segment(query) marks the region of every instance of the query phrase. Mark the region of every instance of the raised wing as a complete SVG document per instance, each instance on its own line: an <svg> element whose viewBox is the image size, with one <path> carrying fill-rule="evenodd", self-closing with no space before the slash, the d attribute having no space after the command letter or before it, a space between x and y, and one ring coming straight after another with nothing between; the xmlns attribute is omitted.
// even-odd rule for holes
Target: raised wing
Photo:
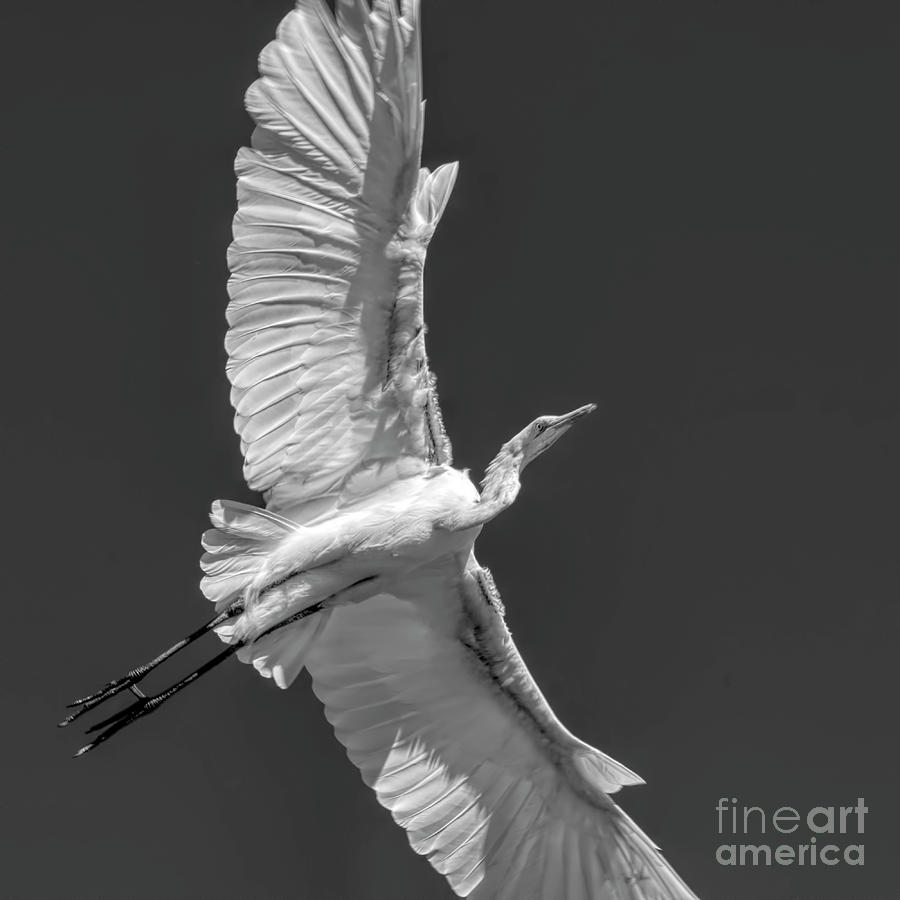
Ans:
<svg viewBox="0 0 900 900"><path fill-rule="evenodd" d="M445 166L432 173L419 169L423 113L417 0L404 1L399 17L391 0L378 0L370 13L365 0L338 0L334 16L322 0L299 0L260 57L260 78L247 90L246 106L256 123L251 145L237 155L238 205L229 257L228 374L248 485L265 493L269 507L283 510L340 488L349 475L372 462L408 456L449 463L451 450L443 430L424 346L422 274L426 246L451 191L457 167Z"/></svg>
<svg viewBox="0 0 900 900"><path fill-rule="evenodd" d="M444 875L457 895L492 900L697 900L655 846L608 796L624 785L641 782L634 773L569 734L555 717L525 667L505 627L491 579L472 558L462 578L456 561L447 558L419 571L399 592L379 595L359 605L335 610L306 660L315 691L348 754L378 798L408 834L410 845Z"/></svg>

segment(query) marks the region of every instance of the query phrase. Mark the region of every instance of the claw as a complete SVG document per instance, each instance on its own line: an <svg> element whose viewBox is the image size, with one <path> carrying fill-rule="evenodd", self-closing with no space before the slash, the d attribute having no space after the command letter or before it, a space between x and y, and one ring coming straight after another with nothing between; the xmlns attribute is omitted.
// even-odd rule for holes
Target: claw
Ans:
<svg viewBox="0 0 900 900"><path fill-rule="evenodd" d="M92 694L68 704L67 708L81 707L58 723L58 727L66 727L82 715L127 688L138 697L145 696L136 686L147 674L163 662L225 621L238 615L243 611L243 604L236 603L199 628L182 639L154 659L130 671L124 676L109 682L102 688Z"/></svg>
<svg viewBox="0 0 900 900"><path fill-rule="evenodd" d="M93 749L136 720L154 711L164 702L207 672L234 654L243 646L245 642L236 642L221 652L176 683L158 694L150 696L141 696L138 701L97 723L86 730L87 734L100 732L94 740L80 749L74 756L78 758Z"/></svg>
<svg viewBox="0 0 900 900"><path fill-rule="evenodd" d="M141 667L131 671L121 678L112 680L101 689L86 697L76 700L71 703L67 704L67 708L72 708L86 704L94 703L107 696L111 696L119 690L128 685L131 679L137 675ZM110 689L116 689L111 692Z"/></svg>
<svg viewBox="0 0 900 900"><path fill-rule="evenodd" d="M161 704L245 646L248 640L237 640L221 652L176 683L156 695L146 696L136 686L151 670L186 646L225 621L242 613L245 605L238 601L205 625L178 642L153 660L131 671L123 677L110 682L102 689L69 705L81 707L59 723L60 727L66 726L83 714L121 691L128 689L138 698L136 702L88 728L86 734L98 733L93 741L80 748L74 756L81 757L136 720L156 710ZM341 591L311 605L277 623L249 640L257 640L296 621L342 604L360 602L373 593L381 577L372 575L363 578Z"/></svg>
<svg viewBox="0 0 900 900"><path fill-rule="evenodd" d="M58 723L58 727L65 727L87 712L123 690L128 689L134 691L138 690L135 686L150 670L150 664L146 664L131 671L121 678L111 681L103 688L88 697L75 701L67 705L67 709L82 706Z"/></svg>
<svg viewBox="0 0 900 900"><path fill-rule="evenodd" d="M145 697L142 701L125 708L118 713L87 729L86 733L92 733L108 725L109 727L88 744L82 747L75 753L73 758L77 758L85 754L108 739L120 730L135 721L139 718L152 712L159 703L150 705L154 697L149 698Z"/></svg>

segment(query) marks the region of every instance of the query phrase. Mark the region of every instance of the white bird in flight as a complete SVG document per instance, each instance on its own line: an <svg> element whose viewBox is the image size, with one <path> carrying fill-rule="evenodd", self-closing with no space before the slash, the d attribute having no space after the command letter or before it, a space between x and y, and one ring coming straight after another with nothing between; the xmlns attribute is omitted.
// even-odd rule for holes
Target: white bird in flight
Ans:
<svg viewBox="0 0 900 900"><path fill-rule="evenodd" d="M458 167L420 168L423 110L418 0L402 0L399 14L391 0L337 0L333 14L323 0L299 0L260 57L260 76L245 96L255 127L250 146L237 155L238 205L229 257L227 369L248 486L264 495L266 509L217 500L204 541L202 592L216 605L216 617L158 657L78 702L63 726L126 688L138 701L89 729L100 734L76 755L89 751L233 654L286 689L305 666L337 736L380 802L457 895L486 900L689 900L696 897L610 795L642 780L629 769L573 736L557 719L526 668L504 623L504 608L489 572L476 561L472 547L482 527L516 499L523 469L595 406L539 417L503 445L478 489L453 463L424 344L423 267L426 249L453 187ZM148 697L136 686L143 676L186 645L214 629L227 648L167 691Z"/></svg>

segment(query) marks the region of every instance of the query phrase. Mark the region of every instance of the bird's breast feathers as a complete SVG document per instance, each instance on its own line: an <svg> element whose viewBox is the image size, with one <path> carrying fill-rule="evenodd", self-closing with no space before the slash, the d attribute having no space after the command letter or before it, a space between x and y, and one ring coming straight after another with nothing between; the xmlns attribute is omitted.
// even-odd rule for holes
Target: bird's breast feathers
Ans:
<svg viewBox="0 0 900 900"><path fill-rule="evenodd" d="M481 529L470 529L464 532L452 533L435 527L435 523L449 512L478 502L479 494L467 475L451 467L435 466L414 477L398 480L367 497L360 505L359 540L356 544L357 553L371 550L390 551L396 559L425 560L468 549Z"/></svg>
<svg viewBox="0 0 900 900"><path fill-rule="evenodd" d="M457 532L435 527L435 523L451 512L476 504L479 498L477 490L465 473L447 466L423 466L412 474L386 482L374 483L374 489L354 494L347 502L339 503L332 513L307 523L285 538L271 554L259 580L271 583L289 574L314 568L342 557L352 557L355 565L363 565L368 558L379 572L385 565L391 569L412 567L447 554L467 553L481 528L473 528Z"/></svg>

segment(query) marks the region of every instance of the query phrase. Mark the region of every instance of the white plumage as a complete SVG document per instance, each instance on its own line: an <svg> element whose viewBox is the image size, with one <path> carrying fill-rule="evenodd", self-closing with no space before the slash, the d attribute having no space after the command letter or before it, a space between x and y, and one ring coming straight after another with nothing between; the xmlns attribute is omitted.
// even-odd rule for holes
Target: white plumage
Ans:
<svg viewBox="0 0 900 900"><path fill-rule="evenodd" d="M421 275L425 248L452 188L456 166L445 166L433 174L419 168L423 114L418 29L414 5L408 3L400 20L389 3L379 2L370 14L357 3L338 3L337 23L323 3L302 3L280 23L277 39L260 54L261 77L247 92L246 105L257 124L250 147L237 156L239 206L230 253L228 371L249 486L266 494L269 507L283 510L328 492L368 462L405 455L450 458L436 414L421 409L432 389L422 342Z"/></svg>
<svg viewBox="0 0 900 900"><path fill-rule="evenodd" d="M538 419L505 444L489 469L480 495L466 474L455 469L424 347L422 280L425 250L454 185L456 165L420 169L423 118L418 1L403 0L399 16L391 0L337 0L334 16L322 0L299 0L259 59L261 76L247 92L246 105L256 124L251 147L237 154L238 206L229 258L228 370L247 483L266 498L267 509L217 500L204 541L202 589L220 614L210 624L238 657L286 688L306 665L336 735L380 802L457 894L485 900L687 900L694 897L651 842L609 797L623 786L642 783L630 770L571 735L555 717L514 647L493 580L474 558L473 546L481 527L516 499L521 471L592 407ZM183 644L93 696L67 722L138 679ZM155 706L151 697L96 727L110 726L88 749Z"/></svg>

